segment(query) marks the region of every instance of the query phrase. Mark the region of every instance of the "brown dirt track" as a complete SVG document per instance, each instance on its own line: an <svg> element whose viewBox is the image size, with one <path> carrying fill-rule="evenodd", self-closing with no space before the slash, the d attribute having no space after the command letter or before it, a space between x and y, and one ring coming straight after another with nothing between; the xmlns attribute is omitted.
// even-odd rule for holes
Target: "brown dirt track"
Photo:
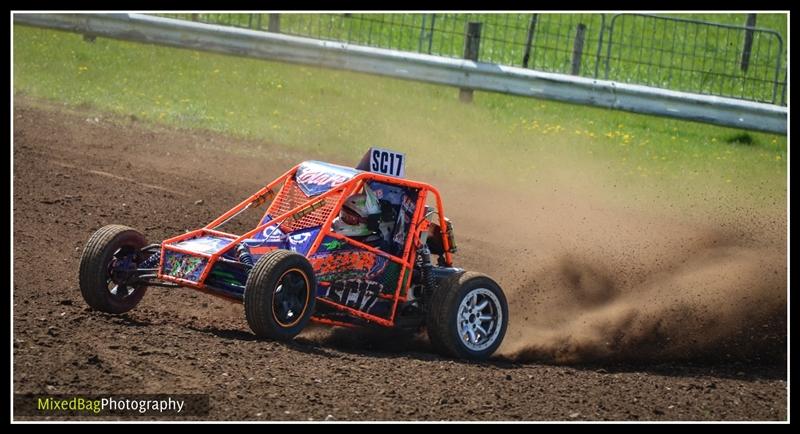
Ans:
<svg viewBox="0 0 800 434"><path fill-rule="evenodd" d="M467 196L485 198L477 206L491 206L496 194L480 194L480 187L440 184L459 233L459 265L494 275L509 293L512 326L497 357L486 363L471 364L440 358L419 338L391 341L381 335L312 329L290 344L254 340L240 306L186 289L150 288L142 303L131 313L115 317L88 310L77 288L78 261L85 241L100 226L116 223L137 227L153 241L201 226L298 161L318 157L259 142L249 142L213 134L143 126L135 119L110 118L17 97L14 110L14 248L13 335L14 393L209 393L212 420L786 420L787 416L785 214L770 232L757 230L765 215L748 215L755 222L721 232L700 224L604 208L593 201L568 202L544 195L536 215L535 248L528 249L530 239L511 241L511 256L495 241L516 228L494 226L469 213L476 204L456 200ZM270 161L223 150L227 147L275 155ZM612 229L601 233L596 230L601 224Z"/></svg>

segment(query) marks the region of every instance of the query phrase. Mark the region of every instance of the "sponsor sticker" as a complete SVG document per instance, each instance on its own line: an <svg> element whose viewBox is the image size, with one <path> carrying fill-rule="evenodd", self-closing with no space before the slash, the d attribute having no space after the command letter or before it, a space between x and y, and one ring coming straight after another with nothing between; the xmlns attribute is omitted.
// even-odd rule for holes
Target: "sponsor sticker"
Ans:
<svg viewBox="0 0 800 434"><path fill-rule="evenodd" d="M322 162L312 161L308 161L301 164L296 173L296 181L301 190L309 197L315 196L323 193L346 182L356 175L357 171L353 169Z"/></svg>

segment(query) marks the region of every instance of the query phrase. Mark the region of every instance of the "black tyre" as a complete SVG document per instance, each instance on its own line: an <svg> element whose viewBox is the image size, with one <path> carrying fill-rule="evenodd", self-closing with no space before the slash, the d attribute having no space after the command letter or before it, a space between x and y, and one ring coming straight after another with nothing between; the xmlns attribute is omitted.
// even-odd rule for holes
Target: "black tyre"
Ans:
<svg viewBox="0 0 800 434"><path fill-rule="evenodd" d="M80 260L79 283L81 294L88 305L93 309L104 312L118 314L131 310L140 302L146 291L146 285L128 283L131 274L143 259L140 249L147 244L145 237L139 232L129 227L120 225L108 225L95 232L86 243Z"/></svg>
<svg viewBox="0 0 800 434"><path fill-rule="evenodd" d="M268 253L261 257L250 272L246 285L244 296L244 304L247 321L251 329L258 337L276 340L290 340L305 328L314 312L316 297L316 281L312 266L304 256L287 250L278 249Z"/></svg>
<svg viewBox="0 0 800 434"><path fill-rule="evenodd" d="M508 305L504 294L499 285L486 275L473 272L465 272L455 276L442 284L431 297L426 324L431 343L437 351L446 356L474 360L482 360L491 356L502 343L508 324Z"/></svg>

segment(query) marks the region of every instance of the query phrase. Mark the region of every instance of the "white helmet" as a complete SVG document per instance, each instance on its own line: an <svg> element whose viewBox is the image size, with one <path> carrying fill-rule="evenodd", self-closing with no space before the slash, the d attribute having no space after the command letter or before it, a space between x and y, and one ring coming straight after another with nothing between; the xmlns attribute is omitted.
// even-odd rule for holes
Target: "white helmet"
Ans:
<svg viewBox="0 0 800 434"><path fill-rule="evenodd" d="M346 236L365 236L374 233L367 227L368 215L380 213L380 205L374 193L366 184L364 188L365 193L350 195L342 205L339 216L334 219L333 224L333 230L336 232Z"/></svg>

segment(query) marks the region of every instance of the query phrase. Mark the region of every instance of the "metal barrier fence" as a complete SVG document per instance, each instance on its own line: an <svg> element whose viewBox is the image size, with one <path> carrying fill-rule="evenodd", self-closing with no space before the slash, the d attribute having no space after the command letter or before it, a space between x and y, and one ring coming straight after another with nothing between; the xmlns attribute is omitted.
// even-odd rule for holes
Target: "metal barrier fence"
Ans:
<svg viewBox="0 0 800 434"><path fill-rule="evenodd" d="M482 22L479 60L485 62L663 88L689 92L785 105L786 67L781 60L786 56L785 46L779 32L754 27L719 24L707 21L642 14L391 14L161 14L161 16L229 26L240 27L333 41L455 58L462 58L466 23Z"/></svg>
<svg viewBox="0 0 800 434"><path fill-rule="evenodd" d="M782 59L784 55L782 38L776 31L669 17L638 14L620 14L612 17L609 25L605 72L605 78L623 82L634 83L710 95L725 96L762 102L777 103Z"/></svg>
<svg viewBox="0 0 800 434"><path fill-rule="evenodd" d="M87 40L105 37L262 59L341 69L458 87L462 98L469 101L472 89L541 98L723 125L786 134L787 128L788 108L770 104L667 90L658 88L535 70L463 59L458 59L343 43L337 43L290 35L136 14L47 14L17 13L13 15L14 23L81 33ZM479 47L476 36L481 26L470 22L464 50L466 57L475 58ZM573 52L580 52L581 46L575 42Z"/></svg>

